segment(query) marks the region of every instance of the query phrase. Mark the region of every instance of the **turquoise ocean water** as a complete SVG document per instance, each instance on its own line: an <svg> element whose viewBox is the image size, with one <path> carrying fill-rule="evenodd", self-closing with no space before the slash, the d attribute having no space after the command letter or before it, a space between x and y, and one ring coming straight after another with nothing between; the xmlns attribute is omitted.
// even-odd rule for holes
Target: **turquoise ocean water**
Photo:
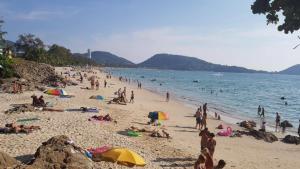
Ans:
<svg viewBox="0 0 300 169"><path fill-rule="evenodd" d="M289 120L295 127L293 130L298 127L300 116L300 76L272 74L260 74L238 73L223 73L196 71L185 71L163 70L132 68L107 68L106 70L117 76L122 76L142 82L143 87L156 92L164 94L167 90L171 93L171 97L175 97L189 105L196 106L207 102L210 111L220 113L227 117L231 117L235 119L250 119L258 121L257 110L258 105L262 105L265 109L266 120L270 127L275 124L275 113L279 112L281 116L282 120ZM281 100L280 97L285 97L286 100ZM288 105L284 105L287 100Z"/></svg>

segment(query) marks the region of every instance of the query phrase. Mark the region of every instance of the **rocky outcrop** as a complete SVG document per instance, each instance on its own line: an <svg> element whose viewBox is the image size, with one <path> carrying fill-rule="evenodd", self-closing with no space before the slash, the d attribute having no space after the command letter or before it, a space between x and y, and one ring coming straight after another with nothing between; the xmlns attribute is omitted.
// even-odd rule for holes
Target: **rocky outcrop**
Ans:
<svg viewBox="0 0 300 169"><path fill-rule="evenodd" d="M32 168L55 169L63 168L70 169L92 169L93 167L92 161L87 157L84 154L83 150L79 147L75 146L73 142L66 136L62 135L60 136L56 136L43 143L37 150L34 156L36 158L30 163L32 164L24 168L26 168L27 169Z"/></svg>
<svg viewBox="0 0 300 169"><path fill-rule="evenodd" d="M293 125L288 121L286 120L280 123L281 128L282 126L289 127L293 127Z"/></svg>
<svg viewBox="0 0 300 169"><path fill-rule="evenodd" d="M287 135L287 137L286 135L282 141L285 143L292 144L296 144L296 145L300 144L300 137L289 135Z"/></svg>
<svg viewBox="0 0 300 169"><path fill-rule="evenodd" d="M240 125L238 126L243 127L247 129L254 129L252 128L256 127L256 123L253 121L243 121L238 124Z"/></svg>
<svg viewBox="0 0 300 169"><path fill-rule="evenodd" d="M3 169L8 168L12 168L17 165L18 165L18 162L15 158L11 157L7 154L1 151L0 152L0 168Z"/></svg>
<svg viewBox="0 0 300 169"><path fill-rule="evenodd" d="M274 134L273 134L269 132L266 132L254 130L250 130L249 132L249 136L250 135L256 138L257 139L261 140L261 139L267 142L271 143L279 140L278 139Z"/></svg>

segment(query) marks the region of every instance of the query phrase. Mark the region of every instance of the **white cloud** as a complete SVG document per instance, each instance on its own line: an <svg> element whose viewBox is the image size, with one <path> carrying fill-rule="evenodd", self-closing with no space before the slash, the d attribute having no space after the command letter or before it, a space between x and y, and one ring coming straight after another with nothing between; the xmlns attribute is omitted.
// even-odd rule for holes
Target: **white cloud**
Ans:
<svg viewBox="0 0 300 169"><path fill-rule="evenodd" d="M142 30L125 33L112 34L107 36L103 35L97 35L93 36L92 41L86 44L86 48L92 48L92 50L100 50L109 51L118 55L124 57L137 63L142 61L157 53L166 53L179 54L196 57L215 63L230 65L244 66L249 68L267 70L280 70L297 63L300 63L299 51L292 50L292 48L297 42L295 36L289 36L270 28L264 29L257 29L241 31L233 29L229 30L224 30L217 32L203 33L182 28L178 29L169 27L161 27L163 28L158 28Z"/></svg>

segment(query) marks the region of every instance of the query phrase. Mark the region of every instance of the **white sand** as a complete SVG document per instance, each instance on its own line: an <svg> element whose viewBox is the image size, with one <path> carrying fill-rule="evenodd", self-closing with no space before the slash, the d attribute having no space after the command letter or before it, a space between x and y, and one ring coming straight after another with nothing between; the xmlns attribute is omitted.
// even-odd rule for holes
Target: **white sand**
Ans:
<svg viewBox="0 0 300 169"><path fill-rule="evenodd" d="M84 83L77 86L69 86L65 89L68 93L76 95L70 99L64 99L54 96L44 95L46 101L54 102L55 108L79 108L83 106L88 107L97 107L101 109L100 114L104 116L107 112L119 123L96 123L88 121L89 117L96 113L65 112L29 112L18 114L7 115L3 113L11 104L20 103L30 103L32 94L39 95L43 93L37 91L33 92L26 92L22 94L0 94L0 125L2 126L22 118L27 118L38 117L42 120L26 123L30 125L40 125L42 129L29 134L0 134L0 149L14 157L34 154L40 144L53 136L63 134L68 136L75 141L76 144L84 148L96 147L104 145L108 145L126 147L132 149L145 158L147 165L143 168L193 168L193 163L199 154L200 144L200 138L198 135L198 131L193 128L195 125L195 118L193 117L195 110L177 101L172 100L168 103L164 101L164 97L146 90L137 89L137 86L119 82L116 78L108 79L108 88L103 88L104 73L98 74L100 81L100 91L79 89L82 87L89 87L89 83L86 79ZM290 169L295 169L300 168L300 146L285 144L279 141L274 143L269 143L246 136L239 138L217 137L217 145L214 157L216 161L223 158L227 163L225 168L265 169L281 168ZM144 133L142 137L134 138L125 136L120 133L131 126L151 128L151 126L146 125L148 112L157 110L164 111L169 113L171 118L164 123L173 139L168 140L163 138L153 138ZM127 96L129 100L130 91L134 89L135 95L135 103L124 105L109 104L88 98L92 95L101 95L105 96L106 100L113 96L113 92L127 85ZM100 168L128 168L126 167L106 162L95 163ZM208 126L211 131L218 132L214 128L222 122L212 119L208 119ZM236 126L231 126L236 129L240 128ZM60 72L63 68L57 68ZM278 136L282 139L282 134Z"/></svg>

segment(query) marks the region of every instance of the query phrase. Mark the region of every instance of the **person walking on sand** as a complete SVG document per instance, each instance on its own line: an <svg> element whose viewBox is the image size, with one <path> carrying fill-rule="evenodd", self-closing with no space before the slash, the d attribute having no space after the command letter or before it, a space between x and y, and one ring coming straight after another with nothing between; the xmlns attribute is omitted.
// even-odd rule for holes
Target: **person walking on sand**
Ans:
<svg viewBox="0 0 300 169"><path fill-rule="evenodd" d="M202 126L203 128L202 123L202 113L200 108L198 108L196 112L196 127L195 127L197 130L199 125L199 130L202 130Z"/></svg>
<svg viewBox="0 0 300 169"><path fill-rule="evenodd" d="M215 150L216 144L216 140L214 139L215 135L214 133L210 133L208 137L207 146L208 149L212 158L213 158L213 157Z"/></svg>
<svg viewBox="0 0 300 169"><path fill-rule="evenodd" d="M281 118L278 112L276 112L276 116L275 123L276 124L275 128L275 132L277 132L277 128L280 127L280 118Z"/></svg>
<svg viewBox="0 0 300 169"><path fill-rule="evenodd" d="M169 92L167 90L166 97L166 102L169 102L170 96Z"/></svg>
<svg viewBox="0 0 300 169"><path fill-rule="evenodd" d="M105 89L107 85L107 81L105 80L104 80L104 87Z"/></svg>
<svg viewBox="0 0 300 169"><path fill-rule="evenodd" d="M99 84L100 86L98 79L95 84L96 84L96 90L99 90Z"/></svg>
<svg viewBox="0 0 300 169"><path fill-rule="evenodd" d="M134 103L134 92L132 90L131 93L130 102L128 103Z"/></svg>
<svg viewBox="0 0 300 169"><path fill-rule="evenodd" d="M199 135L200 137L201 135L201 150L202 150L207 147L208 136L209 134L208 128L206 128L200 132Z"/></svg>
<svg viewBox="0 0 300 169"><path fill-rule="evenodd" d="M261 106L259 104L258 109L257 113L259 117L260 116L261 110Z"/></svg>

